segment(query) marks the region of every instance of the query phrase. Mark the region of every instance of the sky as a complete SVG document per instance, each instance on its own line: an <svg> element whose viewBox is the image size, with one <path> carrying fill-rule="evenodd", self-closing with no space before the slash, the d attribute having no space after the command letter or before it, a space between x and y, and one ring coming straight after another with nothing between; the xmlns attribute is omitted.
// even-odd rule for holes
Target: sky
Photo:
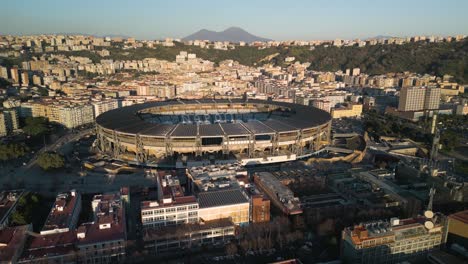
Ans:
<svg viewBox="0 0 468 264"><path fill-rule="evenodd" d="M364 38L382 35L386 36L447 35L468 34L468 0L462 0L288 0L125 0L2 0L0 7L0 34L12 34L19 35L65 33L83 33L103 36L108 35L122 35L145 39L182 38L201 29L220 31L232 26L240 27L255 35L276 40L295 40L344 39Z"/></svg>

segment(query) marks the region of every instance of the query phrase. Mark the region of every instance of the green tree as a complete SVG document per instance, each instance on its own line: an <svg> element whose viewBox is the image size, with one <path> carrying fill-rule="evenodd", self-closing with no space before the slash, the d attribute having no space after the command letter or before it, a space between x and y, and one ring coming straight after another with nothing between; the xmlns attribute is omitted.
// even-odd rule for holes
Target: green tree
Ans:
<svg viewBox="0 0 468 264"><path fill-rule="evenodd" d="M41 117L27 117L25 121L25 126L22 128L25 133L29 135L35 136L43 134L47 132L48 131L47 126L47 121L45 118Z"/></svg>
<svg viewBox="0 0 468 264"><path fill-rule="evenodd" d="M48 96L49 92L49 90L47 88L43 87L39 87L38 89L38 93L39 92L41 96Z"/></svg>
<svg viewBox="0 0 468 264"><path fill-rule="evenodd" d="M0 88L5 88L10 85L12 85L10 84L12 83L7 80L3 78L0 78Z"/></svg>
<svg viewBox="0 0 468 264"><path fill-rule="evenodd" d="M40 167L45 170L62 168L63 167L65 163L64 158L59 154L55 153L51 153L45 152L47 153L41 153L38 157L37 162Z"/></svg>
<svg viewBox="0 0 468 264"><path fill-rule="evenodd" d="M25 155L29 150L29 148L23 144L13 143L9 143L11 144L1 144L0 147L0 159L1 161L5 161L9 160L16 159Z"/></svg>
<svg viewBox="0 0 468 264"><path fill-rule="evenodd" d="M23 214L22 215L19 211L15 211L11 216L11 221L12 225L16 226L19 225L23 225L27 224L27 223Z"/></svg>
<svg viewBox="0 0 468 264"><path fill-rule="evenodd" d="M110 82L109 80L108 85L113 86L117 86L121 85L122 82L121 81L113 80L111 81Z"/></svg>

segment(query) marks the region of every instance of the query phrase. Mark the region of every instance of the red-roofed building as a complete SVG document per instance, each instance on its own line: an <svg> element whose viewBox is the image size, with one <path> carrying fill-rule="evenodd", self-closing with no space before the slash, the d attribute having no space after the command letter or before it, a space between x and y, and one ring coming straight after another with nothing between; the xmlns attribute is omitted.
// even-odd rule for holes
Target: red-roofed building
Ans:
<svg viewBox="0 0 468 264"><path fill-rule="evenodd" d="M9 222L10 216L16 209L19 200L24 194L25 193L21 190L16 190L12 191L1 191L0 194L0 229L4 228L4 227L8 226Z"/></svg>
<svg viewBox="0 0 468 264"><path fill-rule="evenodd" d="M51 210L41 231L40 234L44 235L49 234L63 232L67 232L71 230L75 229L79 216L81 209L81 195L74 190L69 191L71 192L63 193L57 195L56 200L53 205Z"/></svg>
<svg viewBox="0 0 468 264"><path fill-rule="evenodd" d="M120 262L124 259L126 252L126 231L125 208L123 204L121 193L109 193L94 196L91 206L94 214L93 221L81 225L76 229L74 228L67 231L56 232L44 234L31 234L30 243L20 259L19 263L116 263ZM57 200L53 208L67 205L61 200Z"/></svg>
<svg viewBox="0 0 468 264"><path fill-rule="evenodd" d="M126 250L126 231L125 208L123 204L122 198L120 193L110 193L94 196L92 203L92 208L94 212L94 222L86 223L79 227L76 233L78 241L77 246L80 258L83 263L116 263L124 259Z"/></svg>
<svg viewBox="0 0 468 264"><path fill-rule="evenodd" d="M76 262L76 250L75 245L77 240L75 230L70 230L72 231L55 233L44 235L33 235L30 240L29 245L22 255L18 263L72 263Z"/></svg>
<svg viewBox="0 0 468 264"><path fill-rule="evenodd" d="M0 264L12 263L16 263L22 252L27 236L27 232L31 230L32 226L30 225L24 225L22 226L10 227L0 230Z"/></svg>

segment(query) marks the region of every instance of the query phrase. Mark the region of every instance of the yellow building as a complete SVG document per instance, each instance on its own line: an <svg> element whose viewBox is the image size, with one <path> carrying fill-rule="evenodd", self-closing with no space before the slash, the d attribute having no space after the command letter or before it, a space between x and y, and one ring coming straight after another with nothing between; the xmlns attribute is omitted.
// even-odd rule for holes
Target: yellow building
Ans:
<svg viewBox="0 0 468 264"><path fill-rule="evenodd" d="M248 199L242 191L238 189L229 189L225 190L202 192L198 194L199 208L198 215L201 220L208 221L224 218L229 218L236 225L248 224L250 217L250 204Z"/></svg>
<svg viewBox="0 0 468 264"><path fill-rule="evenodd" d="M356 117L361 116L362 112L363 106L362 104L348 104L348 106L341 108L335 108L331 110L332 119L333 118L337 118L352 117Z"/></svg>
<svg viewBox="0 0 468 264"><path fill-rule="evenodd" d="M468 209L448 216L447 231L448 232L447 239L448 244L456 243L463 246L468 246Z"/></svg>

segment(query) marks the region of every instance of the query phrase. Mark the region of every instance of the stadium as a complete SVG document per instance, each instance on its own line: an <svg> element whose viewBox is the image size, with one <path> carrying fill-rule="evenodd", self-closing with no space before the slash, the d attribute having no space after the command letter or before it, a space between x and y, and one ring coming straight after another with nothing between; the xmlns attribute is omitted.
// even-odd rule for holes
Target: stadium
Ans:
<svg viewBox="0 0 468 264"><path fill-rule="evenodd" d="M313 107L288 103L269 101L235 99L237 100L202 100L153 102L129 106L105 112L96 118L97 146L102 153L106 153L116 159L138 164L153 164L170 159L181 162L206 160L217 161L235 159L245 165L288 161L312 155L330 143L331 119L329 113Z"/></svg>

